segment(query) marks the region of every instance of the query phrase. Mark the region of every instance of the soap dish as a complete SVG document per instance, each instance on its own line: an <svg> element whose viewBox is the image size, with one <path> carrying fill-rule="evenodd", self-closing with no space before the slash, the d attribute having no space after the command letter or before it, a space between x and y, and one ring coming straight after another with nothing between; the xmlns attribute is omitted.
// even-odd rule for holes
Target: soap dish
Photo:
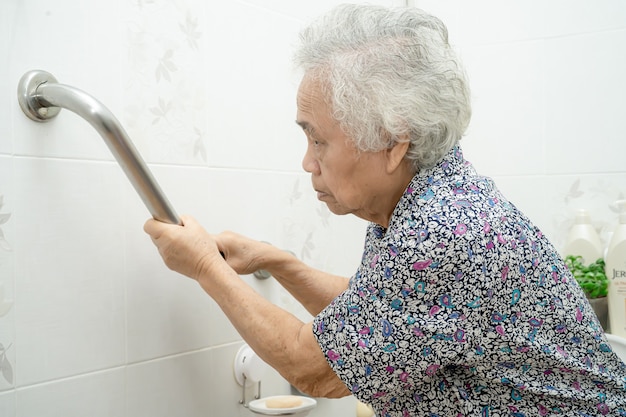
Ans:
<svg viewBox="0 0 626 417"><path fill-rule="evenodd" d="M296 407L286 408L268 408L265 402L269 399L275 399L287 396L275 396L273 397L266 397L249 402L248 409L257 414L278 416L295 415L293 416L303 417L307 415L309 411L316 407L317 403L315 399L309 397L299 396L303 403Z"/></svg>

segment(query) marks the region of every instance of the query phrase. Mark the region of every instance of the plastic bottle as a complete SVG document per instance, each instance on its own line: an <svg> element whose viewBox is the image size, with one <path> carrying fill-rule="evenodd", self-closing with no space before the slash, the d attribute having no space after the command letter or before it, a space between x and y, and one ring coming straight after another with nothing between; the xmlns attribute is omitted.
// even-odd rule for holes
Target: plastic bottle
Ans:
<svg viewBox="0 0 626 417"><path fill-rule="evenodd" d="M605 271L609 281L608 292L609 317L611 332L617 336L626 337L626 200L620 200L615 203L619 213L619 221L612 235L607 251L605 262Z"/></svg>
<svg viewBox="0 0 626 417"><path fill-rule="evenodd" d="M603 257L603 246L599 236L596 230L591 223L591 219L588 211L584 209L579 209L576 215L574 223L569 232L564 251L564 256L574 255L575 256L582 256L584 265L588 265Z"/></svg>

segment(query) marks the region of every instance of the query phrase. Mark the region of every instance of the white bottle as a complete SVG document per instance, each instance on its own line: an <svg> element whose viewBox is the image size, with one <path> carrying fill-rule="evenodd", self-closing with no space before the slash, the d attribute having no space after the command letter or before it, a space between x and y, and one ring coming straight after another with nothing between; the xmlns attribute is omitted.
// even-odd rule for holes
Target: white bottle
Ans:
<svg viewBox="0 0 626 417"><path fill-rule="evenodd" d="M609 317L611 332L617 336L626 337L626 200L620 200L615 203L619 213L619 221L612 235L607 251L605 263L605 271L609 281L608 293Z"/></svg>
<svg viewBox="0 0 626 417"><path fill-rule="evenodd" d="M579 209L576 215L574 223L569 232L563 256L575 255L583 257L583 264L588 265L603 257L603 246L597 231L591 223L591 219L587 210Z"/></svg>

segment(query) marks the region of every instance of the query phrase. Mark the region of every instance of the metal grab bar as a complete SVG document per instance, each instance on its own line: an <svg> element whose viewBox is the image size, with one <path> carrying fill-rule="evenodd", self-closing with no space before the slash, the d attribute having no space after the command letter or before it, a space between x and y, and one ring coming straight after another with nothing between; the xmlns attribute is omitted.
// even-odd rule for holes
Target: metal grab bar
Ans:
<svg viewBox="0 0 626 417"><path fill-rule="evenodd" d="M18 86L18 102L23 112L31 119L38 122L46 122L52 119L60 112L61 108L65 108L77 114L91 124L100 134L108 147L152 215L154 219L167 223L176 224L182 224L181 220L163 193L160 187L126 133L112 113L101 103L83 91L69 86L57 83L56 79L49 72L34 70L23 75Z"/></svg>

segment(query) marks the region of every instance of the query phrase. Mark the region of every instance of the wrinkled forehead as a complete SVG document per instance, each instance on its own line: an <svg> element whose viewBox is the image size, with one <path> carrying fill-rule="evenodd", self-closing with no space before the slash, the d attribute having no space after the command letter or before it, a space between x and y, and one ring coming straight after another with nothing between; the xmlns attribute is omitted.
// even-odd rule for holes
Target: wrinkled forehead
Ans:
<svg viewBox="0 0 626 417"><path fill-rule="evenodd" d="M315 78L309 75L305 74L302 78L298 88L297 97L297 101L298 107L307 107L314 103L319 103L323 97L321 93L320 82Z"/></svg>
<svg viewBox="0 0 626 417"><path fill-rule="evenodd" d="M323 82L317 77L309 76L305 75L302 79L298 90L297 101L297 113L296 122L306 130L310 132L316 132L319 134L328 135L339 126L339 122L334 118L332 108L327 98L326 89Z"/></svg>
<svg viewBox="0 0 626 417"><path fill-rule="evenodd" d="M331 116L330 107L326 98L325 89L319 78L314 76L305 74L302 79L299 86L297 96L297 103L299 118L300 116L307 117L305 116L318 118L323 114L325 116Z"/></svg>

